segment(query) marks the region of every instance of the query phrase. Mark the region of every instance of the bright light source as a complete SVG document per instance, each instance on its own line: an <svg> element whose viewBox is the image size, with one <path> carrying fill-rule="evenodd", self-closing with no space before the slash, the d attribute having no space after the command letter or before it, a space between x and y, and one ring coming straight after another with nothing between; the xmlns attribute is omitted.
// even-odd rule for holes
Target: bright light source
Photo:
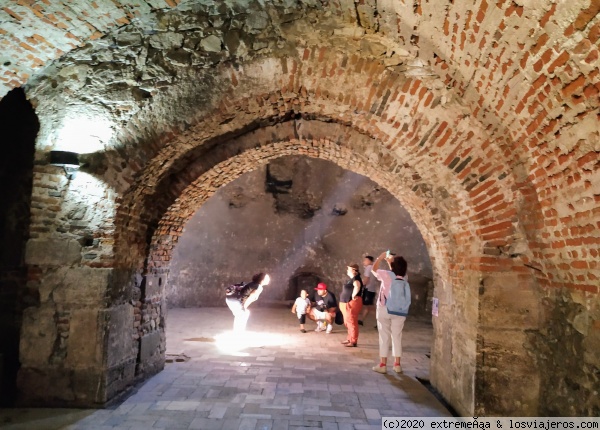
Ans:
<svg viewBox="0 0 600 430"><path fill-rule="evenodd" d="M62 126L57 133L55 148L64 151L75 152L80 154L97 152L105 149L113 134L112 123L101 115L91 112L87 114L82 114L78 112L77 114L68 114L64 120Z"/></svg>
<svg viewBox="0 0 600 430"><path fill-rule="evenodd" d="M221 352L239 356L248 356L249 354L241 351L249 348L253 348L269 346L279 346L289 343L290 337L280 334L264 332L258 332L244 331L243 333L239 333L231 331L227 331L215 336L216 345Z"/></svg>
<svg viewBox="0 0 600 430"><path fill-rule="evenodd" d="M78 154L74 152L58 151L50 151L50 164L61 167L63 168L69 180L73 179L80 165L78 158Z"/></svg>

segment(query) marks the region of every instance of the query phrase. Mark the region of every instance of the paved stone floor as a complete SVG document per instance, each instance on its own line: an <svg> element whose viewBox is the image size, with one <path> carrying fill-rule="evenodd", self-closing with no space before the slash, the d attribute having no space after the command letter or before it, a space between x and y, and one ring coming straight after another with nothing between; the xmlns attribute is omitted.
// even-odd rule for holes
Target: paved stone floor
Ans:
<svg viewBox="0 0 600 430"><path fill-rule="evenodd" d="M362 328L357 348L344 348L340 343L345 337L345 328L336 325L332 334L314 332L315 323L307 322L308 333L300 333L295 316L287 309L257 308L252 310L247 333L242 339L231 337L232 316L227 308L173 309L168 312L167 345L168 358L185 357L186 361L167 363L164 371L147 380L131 396L112 408L100 410L48 409L0 409L0 428L36 430L67 429L75 430L126 429L223 429L381 429L381 416L450 416L449 412L415 377L427 378L432 331L431 323L408 318L405 327L403 341L403 375L396 375L390 368L387 375L375 373L370 368L377 362L378 340L372 317Z"/></svg>

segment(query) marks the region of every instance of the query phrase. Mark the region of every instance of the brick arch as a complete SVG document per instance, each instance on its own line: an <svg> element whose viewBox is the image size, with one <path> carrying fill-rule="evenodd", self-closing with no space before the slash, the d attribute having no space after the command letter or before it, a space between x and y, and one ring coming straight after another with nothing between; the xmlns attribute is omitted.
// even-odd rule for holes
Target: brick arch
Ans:
<svg viewBox="0 0 600 430"><path fill-rule="evenodd" d="M168 269L172 252L182 232L183 227L201 205L218 189L245 173L251 171L275 158L288 155L302 155L331 161L343 168L365 176L387 189L405 206L419 227L428 246L439 276L446 278L450 276L446 264L450 251L448 237L443 237L436 229L436 220L422 198L410 191L411 169L405 167L406 172L399 174L395 172L397 166L393 164L378 165L378 163L368 160L350 145L341 145L334 140L325 137L276 139L261 142L262 138L278 132L270 127L264 133L260 132L246 137L252 143L251 147L243 152L217 163L180 191L178 197L166 211L159 222L150 245L147 270L154 273L161 273Z"/></svg>
<svg viewBox="0 0 600 430"><path fill-rule="evenodd" d="M167 142L130 149L128 158L136 159L135 151L147 151L145 157L154 157L145 165L139 164L139 171L130 173L136 182L123 202L125 207L131 207L136 198L156 204L155 187L163 187L161 194L176 199L180 190L170 189L171 178L179 177L182 185L181 174L192 161L232 138L268 125L288 121L295 116L317 120L324 124L340 124L329 135L345 136L348 128L380 142L360 150L370 158L396 160L397 166L411 166L413 191L427 201L436 199L436 193L445 195L447 208L435 208L436 228L441 235L450 234L452 242L458 237L470 237L473 231L483 239L477 251L468 253L472 258L456 264L474 270L494 271L522 265L523 261L538 268L528 250L529 241L538 236L528 226L543 227L542 208L536 205L537 196L533 187L525 195L513 175L506 157L479 122L473 120L457 100L444 102L444 97L450 97L435 78L407 76L387 68L383 62L324 48L302 49L297 56L276 62L267 58L247 64L242 67L224 66L217 70L223 81L230 85L212 105L199 108L195 126L177 135L166 135ZM527 201L530 210L526 218L518 217L520 201ZM160 218L156 213L149 221L153 228L157 226ZM447 226L453 222L456 230L451 233ZM544 270L538 270L535 275L545 278ZM182 176L194 177L197 172L191 171ZM271 74L267 76L260 73L268 69ZM139 126L132 121L131 128Z"/></svg>
<svg viewBox="0 0 600 430"><path fill-rule="evenodd" d="M512 2L477 0L471 5L454 1L442 8L435 2L395 2L377 23L357 19L353 6L349 26L335 29L339 52L314 39L280 50L253 52L242 60L223 51L221 61L207 58L203 75L192 62L170 69L169 83L152 81L158 94L151 103L179 103L183 94L199 104L170 132L142 133L145 122L151 130L160 119L144 111L138 116L127 116L118 98L128 92L99 91L99 97L115 104L116 116L132 126L124 130L118 151L117 164L105 177L111 185L111 173L117 172L119 200L116 235L116 253L100 263L116 273L107 282L111 298L128 311L131 277L117 273L120 268L144 271L143 261L161 218L149 209L159 190L180 190L172 185L185 179L179 174L213 144L217 146L245 133L284 121L289 114L342 124L378 141L374 159L390 157L414 173L416 202L422 201L421 214L431 214L433 231L444 241L466 244L466 252L448 263L449 280L440 293L443 303L451 303L454 322L441 324L445 338L434 344L434 358L454 355L446 368L432 372L438 386L460 383L449 390L464 414L520 411L580 415L598 408L595 351L597 331L598 255L598 163L597 136L599 76L597 67L599 26L598 3L586 1L547 3L535 9ZM44 125L53 124L49 110L69 105L65 100L89 103L88 94L71 85L53 87L62 68L83 63L94 68L94 46L61 59L46 74L35 72L67 51L104 34L108 22L126 25L118 8L104 17L94 8L61 26L42 6L20 1L3 10L13 23L36 16L46 24L78 30L75 44L71 32L59 31L60 38L45 41L33 25L23 25L24 33L0 32L0 42L10 39L12 66L0 65L2 90L28 82L28 90ZM491 364L514 346L530 350L540 360L508 381L494 378ZM538 398L547 405L537 409L529 396L519 405L501 394L510 381L541 388ZM505 297L493 295L509 285L511 294L532 307L507 314L501 323L488 319ZM215 73L221 78L214 94L187 94L178 87L178 79L200 79ZM539 295L521 296L522 290L535 290L536 282L548 287L543 292L550 327L542 333L527 319L538 311ZM135 111L150 103L141 85L128 80L126 87L137 95L125 105ZM127 43L129 26L121 36L114 31L98 45ZM528 339L510 330L514 321L529 324ZM124 316L110 328L111 333L125 332L130 321ZM411 55L387 57L380 48L393 46ZM85 24L89 15L100 24L98 33ZM114 63L133 64L114 50ZM544 381L530 379L536 370L550 376ZM514 363L528 362L529 356L507 356ZM138 75L123 65L119 78ZM176 1L154 2L157 7L175 7ZM358 43L342 34L366 34ZM109 226L103 238L110 249L112 233ZM334 15L347 17L333 0ZM581 398L583 393L588 397L574 406L568 398ZM35 178L38 191L45 187L44 179ZM40 222L40 237L50 236ZM483 240L469 243L474 234ZM66 45L65 52L51 42ZM61 10L64 4L47 5ZM359 151L371 160L370 151ZM149 11L156 17L163 11ZM573 363L584 363L574 370Z"/></svg>
<svg viewBox="0 0 600 430"><path fill-rule="evenodd" d="M171 252L184 225L202 203L220 187L271 159L290 154L299 154L326 159L354 172L365 175L389 190L408 208L412 217L420 223L423 234L430 246L442 253L438 259L441 265L446 259L441 256L455 240L447 225L450 215L444 213L445 209L436 207L435 202L419 192L421 185L414 190L410 189L423 180L410 165L400 163L388 155L365 157L364 153L381 146L380 142L342 124L306 119L300 117L262 127L239 136L221 141L210 150L202 152L202 157L192 158L188 165L167 172L159 179L154 180L154 192L150 194L132 193L123 199L117 225L127 218L128 230L138 223L138 237L153 238L149 257L147 248L141 247L135 257L129 244L141 242L130 237L123 241L122 252L117 251L115 258L122 264L126 263L141 269L141 259L148 257L148 264L143 270L159 273L168 266Z"/></svg>
<svg viewBox="0 0 600 430"><path fill-rule="evenodd" d="M565 285L597 292L586 269L595 268L589 256L571 266L560 253L547 251L547 246L570 253L587 240L576 224L582 218L586 226L594 223L593 206L570 201L573 213L557 219L550 208L569 196L569 185L575 182L580 200L596 201L594 160L598 153L592 145L573 145L570 140L592 140L594 135L583 135L576 121L597 122L599 76L593 66L597 60L598 20L596 6L576 5L573 10L557 4L537 9L524 8L509 2L490 3L481 0L468 10L456 3L442 9L427 3L418 6L398 4L381 14L379 32L352 16L349 21L382 38L376 41L391 46L404 39L403 47L414 51L426 66L403 65L367 54L347 40L342 53L325 46L300 47L295 59L257 61L280 63L289 73L275 72L278 87L254 91L253 96L277 94L284 102L270 114L275 117L282 114L277 109L311 112L294 93L304 88L312 100L330 103L335 100L360 113L343 118L316 105L311 110L350 124L381 139L386 147L400 157L423 164L419 169L427 174L425 151L434 158L441 158L474 201L482 204L494 200L504 213L485 215L486 221L503 220L493 225L484 223L482 235L489 237L489 251L522 256L524 263L535 268L540 279L552 286ZM127 26L131 19L145 13L161 15L161 10L121 9L116 6L108 15L110 26ZM223 96L227 98L243 87L245 69L254 66L249 60L240 69L221 65L221 77L229 75L233 91ZM69 50L103 33L92 31L96 8L73 22L87 22ZM14 20L34 20L39 11L26 5L18 5L6 13ZM527 42L512 47L507 32L494 32L506 28L527 32ZM463 99L445 105L461 114L443 115L435 122L443 97ZM493 236L516 237L525 236L531 252L515 252L522 247ZM485 130L485 138L479 133L471 137L460 116L476 118L471 126ZM33 48L47 49L44 39L32 36L22 42ZM505 202L519 202L518 212L529 216L517 216L518 223L507 221L513 208ZM131 120L133 130L126 141L136 141L136 132L148 117ZM430 185L446 183L447 175L439 170L439 176L429 180ZM568 232L553 240L555 222ZM577 272L570 278L561 276L566 264ZM167 1L156 6L167 9L177 7L177 2ZM336 17L348 14L332 2ZM505 174L516 166L521 170L508 180ZM57 56L50 52L45 60L36 62L36 67ZM227 99L221 107L206 103L212 108L228 110ZM476 211L484 209L477 203L466 206ZM165 133L163 144L172 140L173 134ZM467 214L468 222L475 223L476 214ZM191 123L210 114L204 110ZM400 109L406 99L417 102ZM403 121L403 113L419 121ZM453 91L444 95L440 89L447 86ZM357 85L351 79L360 76L363 82ZM434 86L432 72L441 77ZM403 69L416 70L411 78ZM341 96L339 88L352 88ZM150 150L145 161L156 155ZM109 35L118 41L118 31ZM572 24L564 17L576 17ZM574 172L584 166L585 173ZM394 135L394 128L404 134ZM546 173L553 179L544 180Z"/></svg>
<svg viewBox="0 0 600 430"><path fill-rule="evenodd" d="M146 195L142 192L132 193L121 201L121 213L127 213L126 217L116 219L119 228L125 218L129 220L128 229L136 230L147 240L137 253L132 253L130 244L140 243L139 237L127 240L114 257L122 264L134 264L145 274L148 284L167 278L170 257L186 222L200 205L221 186L272 158L292 154L300 154L327 159L343 167L366 176L385 187L402 202L421 230L427 244L434 269L437 294L442 297L448 307L445 315L453 315L452 319L445 319L436 329L448 339L434 342L434 360L441 368L452 356L462 358L451 366L458 375L436 376L438 386L446 390L445 394L466 411L473 410L476 344L478 323L477 316L478 300L477 291L483 274L494 279L495 273L505 271L525 279L510 287L531 289L531 275L524 271L521 263L485 255L486 244L477 233L485 228L486 218L479 218L480 228L473 228L462 218L462 212L469 213L468 200L457 200L454 214L438 202L433 194L424 193L422 188L430 186L412 165L404 164L387 152L374 154L373 150L384 146L382 142L348 125L299 115L277 121L272 118L254 130L241 133L232 138L212 142L209 150L202 151L200 156L192 157L194 145L188 145L181 158L163 159L164 172L148 176L149 181L139 190L153 191ZM153 293L145 293L145 301L160 306L163 289L152 288ZM452 384L461 386L459 395L455 394ZM498 234L493 227L490 234ZM146 266L140 263L146 257ZM151 207L159 211L152 212Z"/></svg>

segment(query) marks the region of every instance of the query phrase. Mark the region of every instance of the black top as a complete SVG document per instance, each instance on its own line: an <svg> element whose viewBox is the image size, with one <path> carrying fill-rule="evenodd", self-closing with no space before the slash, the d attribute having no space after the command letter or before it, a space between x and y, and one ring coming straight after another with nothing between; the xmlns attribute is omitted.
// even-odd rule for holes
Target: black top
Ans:
<svg viewBox="0 0 600 430"><path fill-rule="evenodd" d="M246 300L250 295L253 291L257 290L259 286L259 283L253 282L249 282L248 284L244 285L244 287L240 290L239 294L236 298L240 300L242 304L244 304Z"/></svg>
<svg viewBox="0 0 600 430"><path fill-rule="evenodd" d="M328 294L324 297L317 294L315 296L315 309L322 312L326 311L328 309L337 307L337 301L334 294L328 291Z"/></svg>
<svg viewBox="0 0 600 430"><path fill-rule="evenodd" d="M354 289L354 285L353 284L357 279L360 283L360 287L359 291L356 296L362 296L362 291L364 287L360 274L359 274L349 280L343 287L342 292L340 295L340 303L348 303L352 298L352 293Z"/></svg>

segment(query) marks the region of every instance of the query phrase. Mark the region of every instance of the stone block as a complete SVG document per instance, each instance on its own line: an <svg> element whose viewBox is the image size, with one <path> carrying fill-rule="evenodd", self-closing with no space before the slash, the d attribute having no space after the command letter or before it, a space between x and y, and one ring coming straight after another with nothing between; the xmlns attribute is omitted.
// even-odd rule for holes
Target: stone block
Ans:
<svg viewBox="0 0 600 430"><path fill-rule="evenodd" d="M476 382L476 396L477 404L475 413L493 416L537 416L540 387L540 376L533 358L528 353L529 348L527 332L515 330L495 330L490 329L482 331L480 344Z"/></svg>
<svg viewBox="0 0 600 430"><path fill-rule="evenodd" d="M593 327L583 341L584 351L584 358L585 362L600 369L600 354L598 353L600 350L600 324Z"/></svg>
<svg viewBox="0 0 600 430"><path fill-rule="evenodd" d="M150 44L153 48L158 49L172 49L181 46L183 42L183 35L175 33L170 32L166 33L159 33L152 35L149 39Z"/></svg>
<svg viewBox="0 0 600 430"><path fill-rule="evenodd" d="M474 385L473 380L475 369L475 357L476 353L475 344L476 335L475 330L475 325L467 323L461 318L456 318L457 307L446 304L440 304L439 318L434 318L434 338L432 349L430 376L432 384L457 411L461 415L468 416L473 414Z"/></svg>
<svg viewBox="0 0 600 430"><path fill-rule="evenodd" d="M21 332L20 349L20 361L23 366L36 367L43 367L48 365L49 358L52 354L56 340L57 334L57 330L55 318L55 309L49 305L38 308L31 307L24 310Z"/></svg>
<svg viewBox="0 0 600 430"><path fill-rule="evenodd" d="M380 56L384 55L387 50L387 47L381 43L375 40L371 40L367 38L363 38L361 41L361 51L368 55L375 56Z"/></svg>
<svg viewBox="0 0 600 430"><path fill-rule="evenodd" d="M90 367L95 366L96 368L102 366L102 347L103 345L101 331L98 322L99 315L97 310L75 310L71 312L70 326L67 350L66 365L72 368Z"/></svg>
<svg viewBox="0 0 600 430"><path fill-rule="evenodd" d="M146 289L145 293L146 297L149 297L161 295L165 281L166 275L158 275L150 276L150 275L146 277Z"/></svg>
<svg viewBox="0 0 600 430"><path fill-rule="evenodd" d="M111 400L121 393L130 385L135 381L136 363L135 357L108 369L106 375L106 399Z"/></svg>
<svg viewBox="0 0 600 430"><path fill-rule="evenodd" d="M79 267L77 268L61 268L50 274L44 279L40 288L40 297L42 301L52 292L52 297L55 303L74 305L92 305L96 307L103 307L103 305L112 270L110 269L97 269L85 267Z"/></svg>
<svg viewBox="0 0 600 430"><path fill-rule="evenodd" d="M145 361L150 360L153 355L159 352L159 348L161 340L160 332L156 331L146 335L141 338L140 347L140 358L141 362Z"/></svg>
<svg viewBox="0 0 600 430"><path fill-rule="evenodd" d="M76 370L52 367L39 368L23 367L19 371L17 382L19 389L19 397L17 401L18 406L73 407L95 407L102 406L106 401L105 372L102 368L88 367Z"/></svg>
<svg viewBox="0 0 600 430"><path fill-rule="evenodd" d="M214 35L211 35L201 40L200 44L202 48L202 49L208 52L220 52L221 50L221 43L222 43L220 38Z"/></svg>
<svg viewBox="0 0 600 430"><path fill-rule="evenodd" d="M104 311L105 319L107 325L106 329L108 333L107 350L107 366L112 367L135 356L133 349L133 341L132 334L133 330L134 314L133 306L127 304L123 304Z"/></svg>
<svg viewBox="0 0 600 430"><path fill-rule="evenodd" d="M483 279L483 292L480 296L480 324L485 327L525 329L536 329L539 323L540 312L539 307L540 299L535 289L516 280L514 276L499 276L490 277Z"/></svg>
<svg viewBox="0 0 600 430"><path fill-rule="evenodd" d="M19 371L17 379L17 385L19 389L19 396L17 400L17 406L35 406L58 407L68 405L73 405L75 398L71 385L71 371L66 369L62 369L46 367L37 368L35 367L23 366Z"/></svg>
<svg viewBox="0 0 600 430"><path fill-rule="evenodd" d="M60 239L30 239L26 246L25 261L28 265L49 266L70 266L81 262L81 246L77 241Z"/></svg>
<svg viewBox="0 0 600 430"><path fill-rule="evenodd" d="M108 400L106 389L106 369L95 367L86 367L74 371L72 378L72 385L75 398L75 405L91 407L102 405Z"/></svg>

